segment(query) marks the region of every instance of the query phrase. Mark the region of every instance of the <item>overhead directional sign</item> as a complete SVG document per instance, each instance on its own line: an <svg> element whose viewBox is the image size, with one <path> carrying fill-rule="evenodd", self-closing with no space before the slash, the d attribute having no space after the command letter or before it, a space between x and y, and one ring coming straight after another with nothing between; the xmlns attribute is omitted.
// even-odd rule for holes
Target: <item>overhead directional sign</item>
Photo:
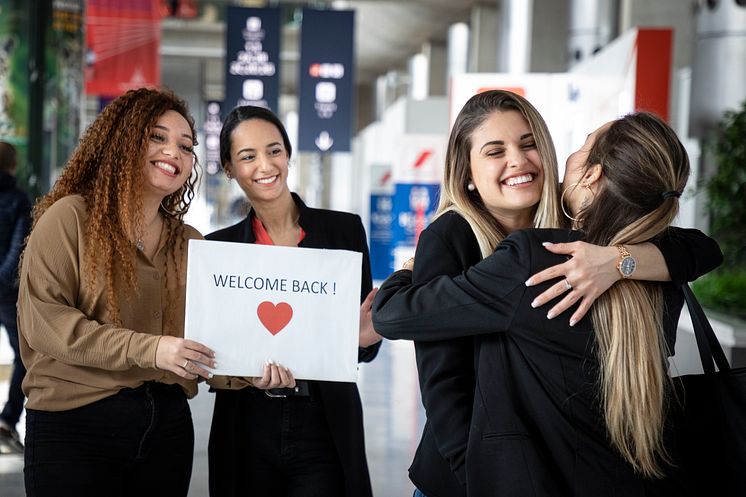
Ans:
<svg viewBox="0 0 746 497"><path fill-rule="evenodd" d="M329 152L350 151L352 126L354 75L354 11L349 11L304 9L301 33L300 91L299 116L299 151Z"/></svg>
<svg viewBox="0 0 746 497"><path fill-rule="evenodd" d="M226 76L225 81L226 93L223 111L225 115L235 107L242 105L253 105L268 108L276 113L278 109L279 88L280 16L280 8L248 8L228 6L226 10Z"/></svg>

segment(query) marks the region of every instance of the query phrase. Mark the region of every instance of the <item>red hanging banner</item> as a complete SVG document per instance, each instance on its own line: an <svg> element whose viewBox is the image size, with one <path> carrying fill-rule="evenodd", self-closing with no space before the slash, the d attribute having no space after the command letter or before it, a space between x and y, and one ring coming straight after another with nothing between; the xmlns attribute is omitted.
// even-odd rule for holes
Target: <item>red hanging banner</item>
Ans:
<svg viewBox="0 0 746 497"><path fill-rule="evenodd" d="M117 0L86 0L86 54L85 93L94 95L117 96L130 89L148 86L156 86L160 84L160 63L159 48L161 35L160 26L159 0L131 0L124 2Z"/></svg>

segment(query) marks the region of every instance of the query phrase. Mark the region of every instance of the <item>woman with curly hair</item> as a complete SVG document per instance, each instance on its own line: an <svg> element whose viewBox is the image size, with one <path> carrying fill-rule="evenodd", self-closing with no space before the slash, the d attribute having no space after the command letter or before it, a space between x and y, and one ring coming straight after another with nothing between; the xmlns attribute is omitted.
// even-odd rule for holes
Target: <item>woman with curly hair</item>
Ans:
<svg viewBox="0 0 746 497"><path fill-rule="evenodd" d="M214 367L213 352L206 346L183 338L187 241L202 235L183 222L197 181L194 122L183 101L168 91L153 89L131 90L108 105L90 126L51 191L38 202L33 211L33 225L23 257L20 275L19 320L21 353L28 370L23 385L28 398L26 427L25 482L28 496L186 496L191 474L194 434L187 398L197 394L197 377L211 377L206 367Z"/></svg>

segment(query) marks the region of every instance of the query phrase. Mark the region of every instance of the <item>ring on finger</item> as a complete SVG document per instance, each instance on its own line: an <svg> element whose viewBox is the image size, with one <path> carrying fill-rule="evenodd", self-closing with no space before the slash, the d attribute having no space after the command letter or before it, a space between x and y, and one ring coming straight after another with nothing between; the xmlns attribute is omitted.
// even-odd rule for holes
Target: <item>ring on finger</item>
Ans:
<svg viewBox="0 0 746 497"><path fill-rule="evenodd" d="M573 287L566 278L564 281L564 283L566 290L571 290Z"/></svg>
<svg viewBox="0 0 746 497"><path fill-rule="evenodd" d="M182 366L183 369L187 369L188 363L189 365L189 360L187 359L185 359L185 361L183 365Z"/></svg>

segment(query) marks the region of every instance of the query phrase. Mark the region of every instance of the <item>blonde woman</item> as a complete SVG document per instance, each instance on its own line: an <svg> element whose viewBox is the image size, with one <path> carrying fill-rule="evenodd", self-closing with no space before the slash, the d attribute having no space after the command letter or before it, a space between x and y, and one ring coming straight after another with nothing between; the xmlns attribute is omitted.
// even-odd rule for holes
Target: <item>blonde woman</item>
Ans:
<svg viewBox="0 0 746 497"><path fill-rule="evenodd" d="M510 496L687 495L685 478L671 469L676 457L667 445L665 421L670 392L665 359L672 353L678 316L684 299L676 283L646 283L625 278L629 244L648 242L666 233L678 210L678 199L690 172L685 150L669 126L653 115L639 112L609 123L590 135L583 147L569 158L562 190L567 212L574 220L575 230L551 229L513 231L488 258L455 278L444 276L413 286L409 270L396 272L381 286L373 306L374 327L385 337L440 341L474 334L477 354L476 390L466 458L469 496ZM616 269L618 282L592 305L592 314L571 326L568 319L547 320L544 310L535 308L539 293L553 288L557 283L525 284L532 274L562 262L565 258L547 251L545 243L573 243L581 239L617 251L620 269ZM722 257L715 245L701 255L698 270L708 270L718 265ZM571 290L563 279L559 285Z"/></svg>
<svg viewBox="0 0 746 497"><path fill-rule="evenodd" d="M436 218L420 237L415 258L417 262L412 275L413 283L423 283L441 275L456 276L492 253L501 240L515 230L532 227L555 228L563 224L555 151L546 124L536 109L525 99L509 91L492 90L475 95L464 105L455 122L449 141L439 207ZM417 489L414 496L447 497L466 495L466 475L465 458L476 383L475 370L474 337L462 336L453 339L430 341L415 339L415 349L422 397L428 419L409 473ZM566 297L571 302L582 300L572 319L579 319L593 300L614 282L615 269L611 275L603 273L618 255L615 250L579 242L557 248L574 257L551 272L565 274L575 287ZM641 278L665 278L668 273L661 253L652 244L630 247L641 267L633 276ZM660 248L667 253L677 253L681 249L711 242L700 233L678 232L676 238L666 237L671 244ZM563 301L549 312L554 316L570 304ZM537 298L537 305L555 294L552 289ZM459 326L464 335L468 335L468 328Z"/></svg>

